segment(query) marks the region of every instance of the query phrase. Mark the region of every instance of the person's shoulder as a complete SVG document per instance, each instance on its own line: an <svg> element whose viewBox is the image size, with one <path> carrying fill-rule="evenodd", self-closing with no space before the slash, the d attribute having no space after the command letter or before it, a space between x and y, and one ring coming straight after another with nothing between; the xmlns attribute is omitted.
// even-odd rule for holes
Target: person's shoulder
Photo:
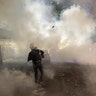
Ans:
<svg viewBox="0 0 96 96"><path fill-rule="evenodd" d="M43 50L39 49L34 49L39 52L45 52Z"/></svg>
<svg viewBox="0 0 96 96"><path fill-rule="evenodd" d="M41 49L37 49L37 50L42 51Z"/></svg>
<svg viewBox="0 0 96 96"><path fill-rule="evenodd" d="M29 53L30 55L32 53L32 49Z"/></svg>
<svg viewBox="0 0 96 96"><path fill-rule="evenodd" d="M40 49L35 49L35 51L40 51Z"/></svg>

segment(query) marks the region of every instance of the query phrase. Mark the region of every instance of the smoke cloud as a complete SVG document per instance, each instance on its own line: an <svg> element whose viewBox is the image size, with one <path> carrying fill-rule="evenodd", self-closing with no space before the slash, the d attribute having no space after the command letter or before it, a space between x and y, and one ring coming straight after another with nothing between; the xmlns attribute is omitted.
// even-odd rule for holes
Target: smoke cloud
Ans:
<svg viewBox="0 0 96 96"><path fill-rule="evenodd" d="M4 71L0 73L0 87L1 85L0 90L0 95L3 96L21 96L19 95L27 96L27 95L31 96L33 93L33 89L34 89L38 86L34 83L32 82L34 82L33 78L27 76L23 73L20 71L15 71L14 69L14 71L6 69L4 70L2 70Z"/></svg>
<svg viewBox="0 0 96 96"><path fill-rule="evenodd" d="M95 22L93 17L96 16L90 10L92 9L90 0L86 1L84 0L79 1L73 0L69 2L66 1L61 0L60 1L59 3L63 2L62 5L62 7L64 3L65 5L65 1L68 6L62 10L60 16L60 20L57 20L56 17L55 13L53 10L53 6L55 6L49 3L48 5L44 0L41 1L37 0L23 0L25 1L19 0L8 0L7 2L4 0L0 0L0 14L1 12L0 19L0 38L2 38L11 39L11 40L16 42L16 44L14 44L14 47L16 47L18 52L17 56L22 55L26 57L29 49L29 45L32 41L37 47L38 45L38 48L45 49L49 50L49 52L52 61L61 62L68 61L72 61L76 60L78 62L86 63L90 63L95 64L96 60L95 59L95 47L96 45L92 43L92 42L91 38L90 38L95 31ZM46 2L51 2L50 0ZM94 0L91 2L95 2ZM57 2L57 1L58 0L54 1ZM5 35L4 33L5 31Z"/></svg>

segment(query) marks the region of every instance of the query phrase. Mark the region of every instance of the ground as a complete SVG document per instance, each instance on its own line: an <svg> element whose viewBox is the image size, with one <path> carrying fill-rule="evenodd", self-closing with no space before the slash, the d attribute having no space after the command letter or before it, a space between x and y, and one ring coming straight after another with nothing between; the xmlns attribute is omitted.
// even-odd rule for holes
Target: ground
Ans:
<svg viewBox="0 0 96 96"><path fill-rule="evenodd" d="M96 96L96 91L95 93L96 85L96 80L95 75L96 69L95 65L90 65L84 64L86 65L74 63L64 63L60 64L54 64L44 65L44 79L43 84L35 84L34 81L32 73L33 73L32 68L32 66L27 66L26 64L22 66L22 64L16 64L15 67L13 63L12 65L7 64L2 67L2 70L3 70L7 67L10 69L6 71L8 72L4 72L2 76L2 71L1 73L0 78L3 76L4 80L0 79L1 84L2 82L5 87L3 88L0 84L0 92L0 96ZM7 94L3 93L2 90L4 89L6 91L6 87L7 89ZM5 79L10 83L6 83ZM17 71L15 71L15 73L12 71L17 70L19 70ZM10 93L12 95L7 95ZM12 70L10 73L9 70ZM10 90L8 91L8 87ZM17 72L19 71L19 73ZM5 74L7 73L7 75ZM10 87L11 85L11 89ZM8 86L5 86L6 85Z"/></svg>

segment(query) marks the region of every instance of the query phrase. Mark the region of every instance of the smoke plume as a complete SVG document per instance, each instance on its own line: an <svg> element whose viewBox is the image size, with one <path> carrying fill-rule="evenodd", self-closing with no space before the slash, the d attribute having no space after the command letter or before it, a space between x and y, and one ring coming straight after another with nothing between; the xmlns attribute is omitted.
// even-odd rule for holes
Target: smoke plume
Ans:
<svg viewBox="0 0 96 96"><path fill-rule="evenodd" d="M0 87L1 85L0 90L0 95L3 96L21 96L19 95L28 96L26 95L31 96L33 93L33 89L37 87L36 86L34 82L33 84L34 81L33 78L27 76L23 73L19 71L15 71L14 69L14 71L6 69L4 70L2 70L4 71L0 73Z"/></svg>
<svg viewBox="0 0 96 96"><path fill-rule="evenodd" d="M44 0L41 1L37 0L23 0L25 1L19 0L10 0L6 1L4 0L0 0L0 14L1 12L0 19L0 38L5 38L9 40L10 39L16 42L16 44L14 44L14 47L17 48L15 53L18 53L17 58L19 55L28 56L26 55L28 52L29 48L29 44L33 42L37 47L43 49L47 49L49 52L52 61L61 62L68 61L72 61L76 60L78 62L87 63L91 63L95 64L96 60L95 59L96 50L95 47L96 45L92 43L92 39L90 38L94 32L95 34L95 19L93 18L95 15L94 9L91 3L96 1L92 0L92 2L89 1L91 0L85 1L86 0L81 1L73 0L69 2L61 0L60 1L59 3L57 1L59 0L53 0L52 2L55 1L59 4L62 2L62 6L66 5L66 8L62 7L60 13L60 19L58 20L54 11L52 3L47 4L45 3L47 2L51 2L51 1L50 0L45 2ZM90 11L93 10L92 12Z"/></svg>

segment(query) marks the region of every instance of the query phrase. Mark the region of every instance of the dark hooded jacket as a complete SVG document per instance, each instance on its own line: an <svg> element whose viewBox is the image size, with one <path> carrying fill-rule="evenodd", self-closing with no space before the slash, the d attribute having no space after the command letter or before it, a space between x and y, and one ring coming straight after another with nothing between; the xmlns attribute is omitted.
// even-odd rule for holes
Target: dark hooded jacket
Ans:
<svg viewBox="0 0 96 96"><path fill-rule="evenodd" d="M32 49L29 53L28 57L28 61L32 60L34 62L42 59L43 57L44 59L44 52L42 50L36 49Z"/></svg>

